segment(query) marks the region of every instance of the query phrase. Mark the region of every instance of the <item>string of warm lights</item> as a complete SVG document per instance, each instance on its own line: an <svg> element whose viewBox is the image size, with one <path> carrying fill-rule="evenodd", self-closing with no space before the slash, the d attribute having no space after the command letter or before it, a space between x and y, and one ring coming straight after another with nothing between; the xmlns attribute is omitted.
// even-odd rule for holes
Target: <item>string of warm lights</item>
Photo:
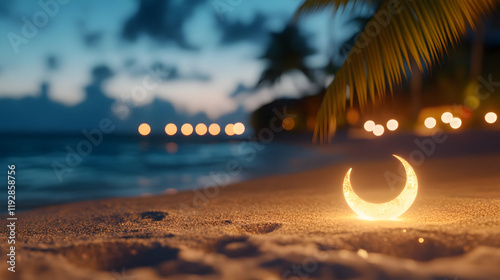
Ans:
<svg viewBox="0 0 500 280"><path fill-rule="evenodd" d="M385 133L385 129L383 125L379 124L377 124L373 121L371 120L367 120L364 125L364 129L368 132L372 132L376 137L381 136ZM387 129L390 131L396 131L399 127L399 122L394 119L390 119L386 124Z"/></svg>
<svg viewBox="0 0 500 280"><path fill-rule="evenodd" d="M193 127L193 125L189 123L186 123L180 126L180 130L178 128L176 124L170 123L164 127L165 133L169 136L174 136L180 131L180 135L189 136L195 134L199 136L203 136L209 134L213 136L218 136L221 132L221 128L219 124L213 123L208 126L208 128L206 124L200 123ZM226 135L231 136L238 135L242 135L245 131L245 125L240 122L232 124L228 124L224 127L224 131ZM138 131L140 135L145 136L149 135L152 131L151 126L147 123L143 123L138 126Z"/></svg>
<svg viewBox="0 0 500 280"><path fill-rule="evenodd" d="M452 116L454 115L450 112L444 112L441 116L441 121L445 124L449 124L451 128L455 129L459 129L462 125L462 120L458 117ZM489 112L485 114L485 121L489 124L494 124L497 120L497 114L493 112ZM437 120L436 119L432 117L428 117L424 122L424 124L426 128L431 129L435 128L437 124Z"/></svg>
<svg viewBox="0 0 500 280"><path fill-rule="evenodd" d="M449 124L452 129L459 129L462 125L462 120L458 117L453 116L452 112L444 112L441 116L441 121L445 124ZM364 123L364 129L368 132L372 132L376 136L381 136L384 134L385 130L384 126L380 124L376 124L373 120L369 120ZM484 117L485 121L489 124L494 124L498 119L497 114L493 112L489 112ZM437 121L434 117L429 117L425 119L424 124L426 128L431 129L435 128L437 125ZM399 126L398 120L392 119L387 122L386 126L389 131L396 131Z"/></svg>

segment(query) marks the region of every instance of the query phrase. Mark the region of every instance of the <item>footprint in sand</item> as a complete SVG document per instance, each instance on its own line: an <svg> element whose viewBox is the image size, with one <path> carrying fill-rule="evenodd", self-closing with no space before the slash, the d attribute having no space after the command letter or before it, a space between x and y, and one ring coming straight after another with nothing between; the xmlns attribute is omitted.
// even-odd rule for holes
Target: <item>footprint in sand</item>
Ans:
<svg viewBox="0 0 500 280"><path fill-rule="evenodd" d="M255 224L251 224L243 225L242 228L245 231L252 234L267 234L272 232L280 228L282 224L276 223L257 223Z"/></svg>
<svg viewBox="0 0 500 280"><path fill-rule="evenodd" d="M153 221L160 221L164 219L168 214L167 212L159 211L145 211L147 212L143 212L140 214L142 219L150 219Z"/></svg>

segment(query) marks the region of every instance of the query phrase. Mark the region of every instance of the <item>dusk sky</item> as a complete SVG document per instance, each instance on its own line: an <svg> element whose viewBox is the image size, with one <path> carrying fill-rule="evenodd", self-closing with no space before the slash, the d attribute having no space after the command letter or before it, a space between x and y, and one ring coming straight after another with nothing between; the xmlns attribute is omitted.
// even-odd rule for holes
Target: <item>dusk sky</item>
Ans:
<svg viewBox="0 0 500 280"><path fill-rule="evenodd" d="M90 1L73 1L53 7L47 23L33 30L25 27L37 21L43 23L44 17L39 15L43 8L35 1L1 1L0 9L0 105L9 99L23 100L27 97L40 98L42 85L47 85L47 95L50 101L69 108L77 106L89 98L86 87L96 83L105 96L112 99L130 98L132 92L138 94L137 86L144 88L143 81L147 78L147 90L144 98L135 98L132 102L139 109L157 99L171 104L176 112L165 111L161 117L166 123L173 113L180 122L183 115L186 119L197 115L213 121L230 114L245 121L249 113L260 106L280 97L298 97L308 93L311 85L302 73L290 73L274 86L255 87L266 63L260 58L273 31L278 32L284 29L301 0L257 1L251 0L233 1L176 1L156 2L127 0L103 1L94 0ZM340 17L332 17L332 11L312 15L301 22L300 28L318 53L309 57L307 61L311 67L321 67L328 63L328 57L336 46L334 42L340 42L352 34L353 28ZM168 72L161 80L151 79L150 71ZM28 118L24 125L22 121L17 124L25 130L31 130ZM57 121L50 121L52 129L58 129ZM31 114L36 115L35 110L45 110L34 105ZM97 67L101 69L97 76L92 74ZM31 38L25 37L26 29ZM103 78L96 77L106 72ZM41 125L30 122L34 127Z"/></svg>

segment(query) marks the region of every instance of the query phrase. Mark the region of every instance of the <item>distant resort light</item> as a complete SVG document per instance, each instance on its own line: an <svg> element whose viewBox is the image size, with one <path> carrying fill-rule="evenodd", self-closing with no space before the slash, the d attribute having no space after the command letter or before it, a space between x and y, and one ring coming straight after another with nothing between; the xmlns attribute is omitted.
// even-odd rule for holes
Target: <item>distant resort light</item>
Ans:
<svg viewBox="0 0 500 280"><path fill-rule="evenodd" d="M207 132L207 126L205 124L201 123L197 125L195 129L196 133L201 136L205 135Z"/></svg>
<svg viewBox="0 0 500 280"><path fill-rule="evenodd" d="M399 124L396 119L392 119L388 121L386 125L388 129L388 130L393 131L397 130L398 126L399 128Z"/></svg>
<svg viewBox="0 0 500 280"><path fill-rule="evenodd" d="M435 127L437 123L436 119L432 117L428 117L424 122L424 125L429 129L431 129Z"/></svg>
<svg viewBox="0 0 500 280"><path fill-rule="evenodd" d="M286 130L292 130L295 126L295 122L292 118L288 117L284 119L282 123L282 127Z"/></svg>
<svg viewBox="0 0 500 280"><path fill-rule="evenodd" d="M383 126L379 124L380 125L375 125L375 128L374 126L373 131L374 135L378 137L378 136L382 136L383 135L385 130Z"/></svg>
<svg viewBox="0 0 500 280"><path fill-rule="evenodd" d="M143 136L145 136L149 135L151 131L151 127L146 123L142 123L138 128L139 133Z"/></svg>
<svg viewBox="0 0 500 280"><path fill-rule="evenodd" d="M492 124L496 122L498 117L497 118L497 114L493 112L490 112L485 115L485 121L490 124Z"/></svg>
<svg viewBox="0 0 500 280"><path fill-rule="evenodd" d="M360 118L360 114L358 110L353 108L348 108L346 112L346 120L349 125L355 125L359 123Z"/></svg>
<svg viewBox="0 0 500 280"><path fill-rule="evenodd" d="M227 124L225 128L225 133L229 136L233 136L235 134L234 129L234 124Z"/></svg>
<svg viewBox="0 0 500 280"><path fill-rule="evenodd" d="M181 130L182 134L186 136L188 136L192 134L193 132L193 126L191 124L187 123L183 125L182 124Z"/></svg>
<svg viewBox="0 0 500 280"><path fill-rule="evenodd" d="M219 134L221 130L220 126L217 124L214 123L210 125L208 129L209 133L213 136L215 136Z"/></svg>
<svg viewBox="0 0 500 280"><path fill-rule="evenodd" d="M462 123L461 119L459 118L453 118L450 123L450 125L453 129L457 129L461 127Z"/></svg>
<svg viewBox="0 0 500 280"><path fill-rule="evenodd" d="M177 132L177 126L175 125L176 124L170 123L165 126L165 133L170 136L172 136L176 134Z"/></svg>
<svg viewBox="0 0 500 280"><path fill-rule="evenodd" d="M476 110L480 105L480 99L475 95L471 95L473 96L467 96L464 101L464 105L465 105L469 108L473 110Z"/></svg>
<svg viewBox="0 0 500 280"><path fill-rule="evenodd" d="M233 129L234 134L238 135L242 135L245 131L245 125L244 127L243 123L239 122L234 124Z"/></svg>
<svg viewBox="0 0 500 280"><path fill-rule="evenodd" d="M369 120L364 123L364 129L368 132L372 132L374 129L376 125L374 121L370 120Z"/></svg>
<svg viewBox="0 0 500 280"><path fill-rule="evenodd" d="M452 113L448 112L446 112L442 114L441 119L443 123L450 123L452 121L453 117Z"/></svg>

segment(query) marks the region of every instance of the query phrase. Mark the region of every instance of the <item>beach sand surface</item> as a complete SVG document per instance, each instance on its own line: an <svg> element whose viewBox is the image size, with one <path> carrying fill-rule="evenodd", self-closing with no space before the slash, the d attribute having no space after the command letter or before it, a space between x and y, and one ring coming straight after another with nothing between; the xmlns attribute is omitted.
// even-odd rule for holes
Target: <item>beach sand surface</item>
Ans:
<svg viewBox="0 0 500 280"><path fill-rule="evenodd" d="M342 183L347 170L353 166L352 185L361 197L374 202L386 201L398 195L405 181L387 185L386 174L398 172L400 163L390 155L374 158L366 157L299 173L278 175L225 186L151 197L122 198L82 202L37 209L17 214L16 273L8 272L6 262L0 263L0 278L29 280L88 279L148 280L161 279L435 279L500 279L500 155L495 153L481 153L459 156L429 156L423 164L413 165L419 180L419 192L414 205L395 221L370 221L361 219L347 206L342 193ZM0 249L4 257L8 250L7 242L1 242ZM2 237L7 234L6 227L1 228Z"/></svg>

